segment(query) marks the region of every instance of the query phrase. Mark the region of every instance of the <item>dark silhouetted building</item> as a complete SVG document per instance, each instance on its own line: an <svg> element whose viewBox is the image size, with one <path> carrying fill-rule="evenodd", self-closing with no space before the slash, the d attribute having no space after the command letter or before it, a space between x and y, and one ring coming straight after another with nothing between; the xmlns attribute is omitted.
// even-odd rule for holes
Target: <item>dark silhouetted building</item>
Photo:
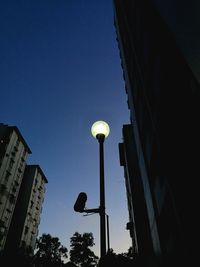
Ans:
<svg viewBox="0 0 200 267"><path fill-rule="evenodd" d="M0 126L0 254L11 256L15 254L33 254L33 250L35 249L36 239L38 235L38 230L44 197L47 180L39 165L26 165L27 155L31 153L30 149L24 139L19 130L16 126L11 126L1 123Z"/></svg>
<svg viewBox="0 0 200 267"><path fill-rule="evenodd" d="M200 88L199 84L200 78L200 18L197 11L200 5L197 1L190 1L189 6L180 1L162 1L150 0L114 0L115 24L127 95L130 112L130 125L123 125L123 143L119 144L120 150L120 162L124 169L130 220L127 227L130 231L134 248L145 266L167 266L184 263L189 264L197 258L197 249L195 245L198 241L197 236L199 226L197 222L198 199L199 157L199 140Z"/></svg>
<svg viewBox="0 0 200 267"><path fill-rule="evenodd" d="M44 174L39 165L26 165L26 166L16 205L14 212L7 239L5 246L5 249L13 253L17 253L20 247L24 250L26 254L32 255L35 248L36 243L36 239L38 235L38 230L40 222L40 218L42 210L42 205L44 200L45 190L45 184L48 182Z"/></svg>

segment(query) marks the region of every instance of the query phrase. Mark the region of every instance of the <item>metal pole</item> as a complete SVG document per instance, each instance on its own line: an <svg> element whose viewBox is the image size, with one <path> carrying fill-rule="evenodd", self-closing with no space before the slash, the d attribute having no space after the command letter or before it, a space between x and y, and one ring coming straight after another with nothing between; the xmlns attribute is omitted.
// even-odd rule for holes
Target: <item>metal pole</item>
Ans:
<svg viewBox="0 0 200 267"><path fill-rule="evenodd" d="M103 135L98 135L99 147L100 165L100 227L101 245L100 247L101 249L100 253L101 257L102 257L106 255L106 236L105 217L105 193L104 174L104 147L103 147L105 136Z"/></svg>
<svg viewBox="0 0 200 267"><path fill-rule="evenodd" d="M107 252L111 251L110 250L110 245L109 232L109 217L106 213L107 221L107 247L108 245Z"/></svg>

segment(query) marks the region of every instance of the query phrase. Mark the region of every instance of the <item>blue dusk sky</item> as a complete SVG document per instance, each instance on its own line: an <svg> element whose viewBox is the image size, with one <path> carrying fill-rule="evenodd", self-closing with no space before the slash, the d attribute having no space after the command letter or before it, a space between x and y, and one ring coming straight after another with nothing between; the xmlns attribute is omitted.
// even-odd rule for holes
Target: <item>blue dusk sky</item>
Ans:
<svg viewBox="0 0 200 267"><path fill-rule="evenodd" d="M39 237L44 233L48 233L59 238L62 244L70 250L70 239L77 230L81 234L92 231L95 241L94 251L98 257L100 253L100 224L99 215L84 216L74 211L73 207L79 193L83 191L87 193L88 199L86 204L87 208L99 208L99 153L97 140L92 137L90 130L93 123L97 120L105 120L110 126L110 134L105 142L105 178L106 212L109 216L110 228L110 246L117 253L126 252L131 244L129 233L126 229L128 218L127 202L123 167L119 163L118 143L122 141L122 125L129 123L129 112L127 104L127 100L113 18L113 5L111 0L2 0L0 11L0 88L1 92L0 123L17 126L32 152L27 161L28 164L39 164L48 180L39 229Z"/></svg>

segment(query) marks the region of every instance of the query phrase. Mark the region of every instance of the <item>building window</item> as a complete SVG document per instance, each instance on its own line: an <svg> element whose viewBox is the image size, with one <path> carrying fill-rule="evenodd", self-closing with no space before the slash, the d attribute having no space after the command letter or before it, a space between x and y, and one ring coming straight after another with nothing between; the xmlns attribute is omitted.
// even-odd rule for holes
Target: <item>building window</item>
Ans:
<svg viewBox="0 0 200 267"><path fill-rule="evenodd" d="M9 197L10 203L14 204L12 203L15 203L15 199L16 199L14 194L10 194L10 199Z"/></svg>
<svg viewBox="0 0 200 267"><path fill-rule="evenodd" d="M7 183L8 181L10 176L10 172L8 171L6 171L5 180Z"/></svg>
<svg viewBox="0 0 200 267"><path fill-rule="evenodd" d="M25 229L24 234L27 235L28 231L29 228L27 227L29 226L25 226Z"/></svg>
<svg viewBox="0 0 200 267"><path fill-rule="evenodd" d="M21 160L24 162L26 158L26 151L25 148L22 154Z"/></svg>
<svg viewBox="0 0 200 267"><path fill-rule="evenodd" d="M14 161L11 159L9 163L8 169L10 172L13 166L14 162Z"/></svg>
<svg viewBox="0 0 200 267"><path fill-rule="evenodd" d="M14 152L11 152L11 154L14 158L16 155L16 151L12 151Z"/></svg>
<svg viewBox="0 0 200 267"><path fill-rule="evenodd" d="M4 194L3 193L5 192L7 187L5 186L7 185L1 184L0 185L0 193Z"/></svg>
<svg viewBox="0 0 200 267"><path fill-rule="evenodd" d="M31 200L30 208L34 208L33 207L34 202L32 201Z"/></svg>
<svg viewBox="0 0 200 267"><path fill-rule="evenodd" d="M17 148L19 145L20 141L21 140L17 139L16 144Z"/></svg>
<svg viewBox="0 0 200 267"><path fill-rule="evenodd" d="M20 173L22 173L22 170L19 166L18 171Z"/></svg>
<svg viewBox="0 0 200 267"><path fill-rule="evenodd" d="M14 146L14 149L17 153L18 151L18 147L16 146Z"/></svg>
<svg viewBox="0 0 200 267"><path fill-rule="evenodd" d="M18 187L19 185L19 181L17 180L14 181L15 187Z"/></svg>
<svg viewBox="0 0 200 267"><path fill-rule="evenodd" d="M12 191L13 193L17 193L15 192L17 191L15 186L13 186Z"/></svg>
<svg viewBox="0 0 200 267"><path fill-rule="evenodd" d="M10 212L6 209L4 213L4 221L7 222L10 215L9 216Z"/></svg>

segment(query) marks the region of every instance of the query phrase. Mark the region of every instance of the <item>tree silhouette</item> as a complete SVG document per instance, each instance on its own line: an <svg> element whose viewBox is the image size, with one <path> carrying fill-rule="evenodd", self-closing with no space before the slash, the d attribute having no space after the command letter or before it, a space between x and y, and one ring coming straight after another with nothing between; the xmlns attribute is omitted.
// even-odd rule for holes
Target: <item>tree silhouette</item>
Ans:
<svg viewBox="0 0 200 267"><path fill-rule="evenodd" d="M37 266L37 264L41 264L43 266L61 266L61 263L62 265L64 259L67 259L67 251L68 251L66 247L62 246L60 242L58 237L53 237L49 234L43 234L42 236L37 239L36 246L36 252L34 258L34 262Z"/></svg>
<svg viewBox="0 0 200 267"><path fill-rule="evenodd" d="M123 253L117 254L111 249L110 250L106 255L101 258L98 264L98 267L109 267L113 266L118 267L126 267L139 266L135 264L137 263L137 262L127 256L127 253Z"/></svg>
<svg viewBox="0 0 200 267"><path fill-rule="evenodd" d="M129 247L128 251L123 253L118 254L125 257L126 257L130 259L133 259L137 257L137 254L133 252L133 248L131 247Z"/></svg>
<svg viewBox="0 0 200 267"><path fill-rule="evenodd" d="M74 264L78 264L81 267L91 267L96 266L98 259L98 258L94 253L89 247L91 247L95 245L93 235L92 233L84 233L82 236L80 233L76 232L75 233L71 238L70 241L70 248L71 246L70 255L70 259Z"/></svg>

